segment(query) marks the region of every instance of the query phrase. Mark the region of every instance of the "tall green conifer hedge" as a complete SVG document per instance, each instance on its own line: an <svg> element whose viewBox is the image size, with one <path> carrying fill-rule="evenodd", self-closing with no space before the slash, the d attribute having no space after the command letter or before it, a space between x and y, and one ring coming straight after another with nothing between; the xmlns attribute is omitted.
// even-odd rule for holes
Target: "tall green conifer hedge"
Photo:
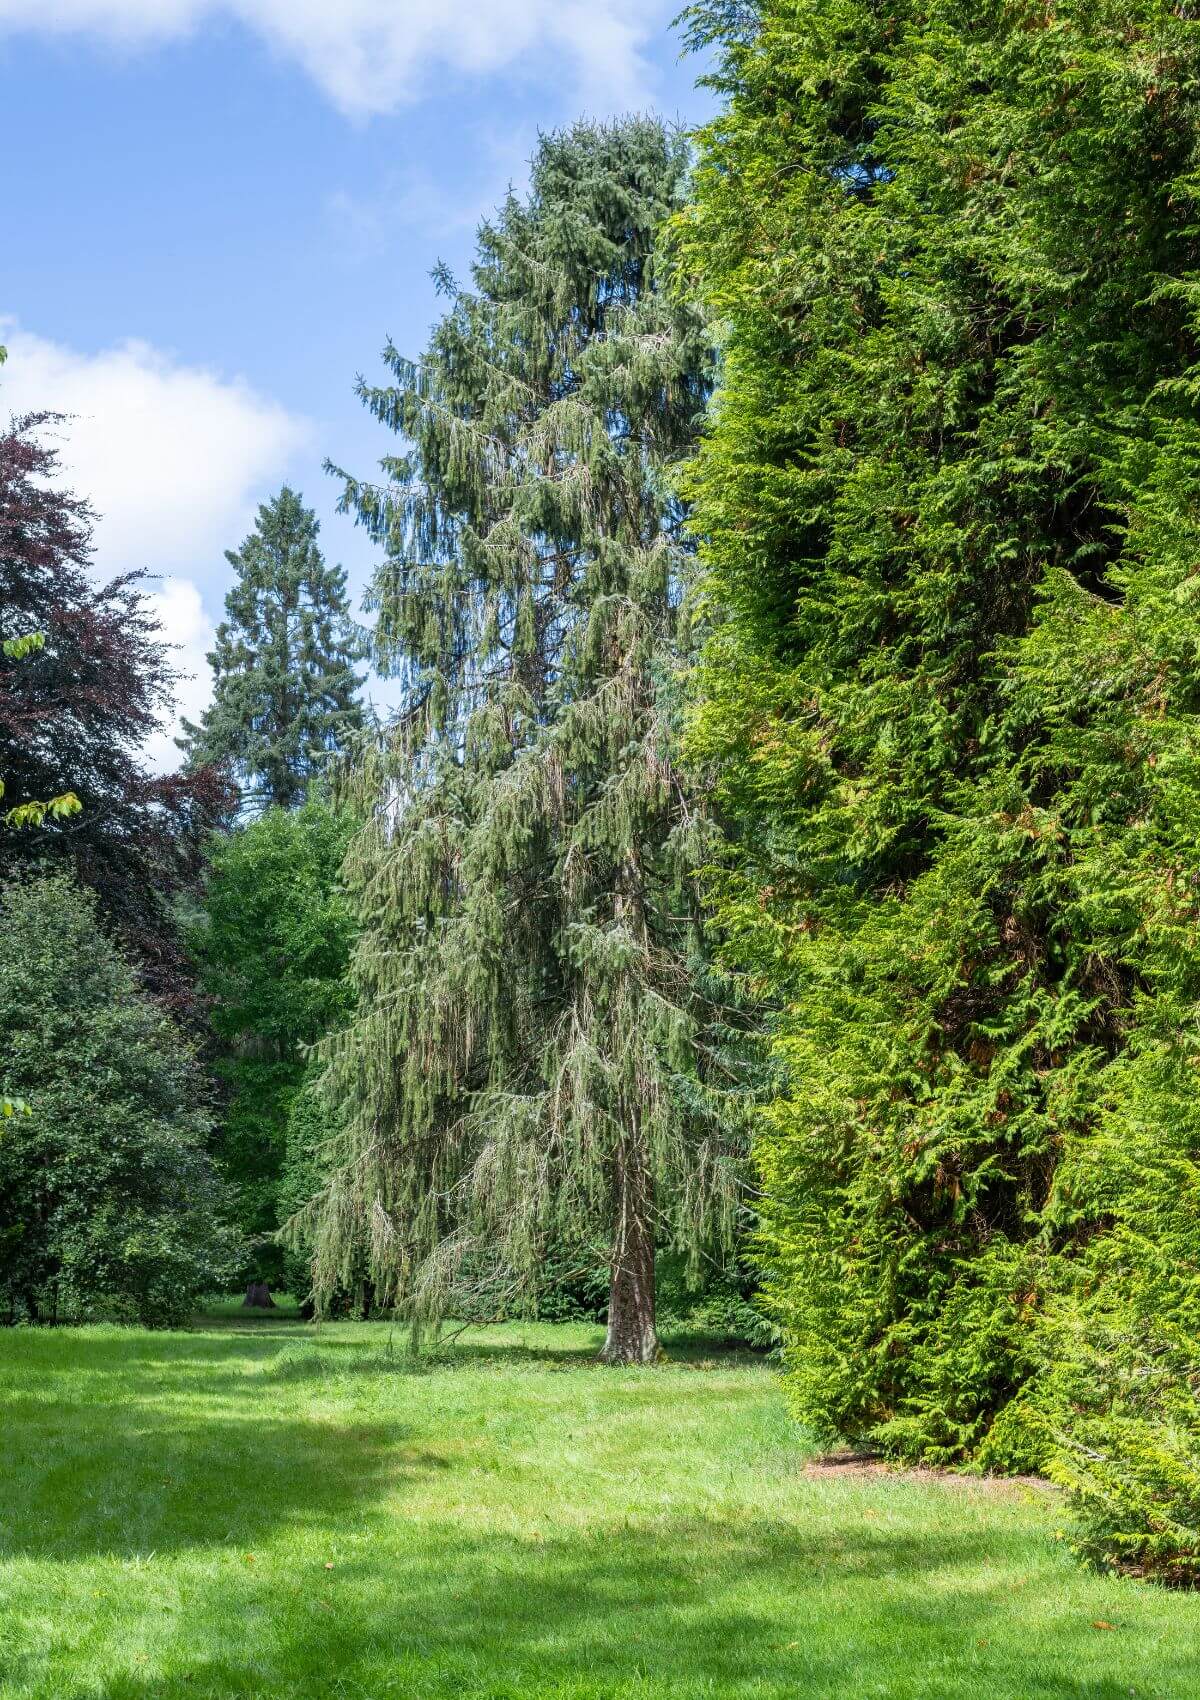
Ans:
<svg viewBox="0 0 1200 1700"><path fill-rule="evenodd" d="M760 8L699 8L693 32L719 42L727 111L704 133L696 202L678 227L683 265L725 329L725 379L707 444L688 478L714 602L725 611L704 665L693 751L715 767L734 834L715 890L736 952L781 1003L776 1044L790 1083L760 1131L770 1301L786 1332L789 1382L798 1413L822 1431L915 1459L1057 1469L1087 1511L1088 1551L1179 1580L1194 1575L1200 1552L1196 1339L1200 1334L1200 344L1200 28L1195 7L1134 0L894 0L769 0Z"/></svg>

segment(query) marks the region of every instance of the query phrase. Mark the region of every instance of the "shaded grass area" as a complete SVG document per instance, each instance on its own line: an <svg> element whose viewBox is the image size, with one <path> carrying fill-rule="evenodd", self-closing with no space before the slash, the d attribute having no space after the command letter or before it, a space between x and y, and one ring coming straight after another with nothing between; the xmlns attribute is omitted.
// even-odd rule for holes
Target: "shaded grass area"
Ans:
<svg viewBox="0 0 1200 1700"><path fill-rule="evenodd" d="M6 1700L163 1700L167 1697L433 1697L669 1700L888 1696L888 1700L1106 1700L1200 1696L1200 1600L1084 1573L1055 1539L1058 1503L1040 1488L804 1471L807 1453L767 1365L684 1342L666 1366L636 1373L595 1366L596 1329L529 1325L470 1335L414 1366L384 1324L336 1324L317 1330L283 1314L247 1317L231 1309L184 1334L97 1329L0 1333L0 1695Z"/></svg>

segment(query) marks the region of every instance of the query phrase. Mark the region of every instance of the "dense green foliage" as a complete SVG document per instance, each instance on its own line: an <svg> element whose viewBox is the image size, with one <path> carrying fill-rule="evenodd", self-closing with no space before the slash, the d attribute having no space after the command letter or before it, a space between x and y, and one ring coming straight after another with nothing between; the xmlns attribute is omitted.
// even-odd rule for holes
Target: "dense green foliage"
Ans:
<svg viewBox="0 0 1200 1700"><path fill-rule="evenodd" d="M717 767L734 843L714 890L737 955L783 1005L775 1043L790 1083L764 1122L760 1146L771 1303L786 1332L789 1389L806 1421L909 1459L1031 1466L1069 1455L1081 1411L1111 1527L1122 1524L1121 1481L1136 1483L1142 1522L1189 1524L1195 1565L1195 1458L1176 1479L1163 1460L1123 1474L1143 1340L1178 1439L1193 1436L1200 1314L1200 1125L1196 1081L1200 980L1200 699L1198 343L1200 26L1188 9L1147 0L872 6L853 0L766 0L759 23L724 43L721 78L730 107L704 134L696 204L678 229L686 267L726 331L724 386L706 447L691 478L714 598L728 613L707 654L694 751ZM1108 1395L1074 1342L1109 1334L1133 1380Z"/></svg>
<svg viewBox="0 0 1200 1700"><path fill-rule="evenodd" d="M217 1148L222 1167L237 1191L240 1225L253 1243L252 1268L258 1279L278 1279L284 1254L270 1239L284 1217L316 1191L312 1162L318 1142L293 1134L293 1161L289 1160L289 1120L307 1068L305 1052L347 1015L350 996L345 975L352 933L349 910L337 878L353 822L314 798L295 811L271 808L243 828L212 840L202 916L191 937L215 1042L214 1070L225 1089ZM278 1192L290 1169L284 1206Z"/></svg>
<svg viewBox="0 0 1200 1700"><path fill-rule="evenodd" d="M30 1114L5 1121L0 1136L0 1316L11 1320L126 1320L161 1326L186 1321L200 1294L223 1287L236 1267L237 1243L224 1221L228 1201L204 1148L210 1129L196 1063L168 1017L138 990L133 975L100 929L93 900L62 876L0 892L0 1047L7 1085L27 1099Z"/></svg>
<svg viewBox="0 0 1200 1700"><path fill-rule="evenodd" d="M276 497L260 506L254 529L238 550L225 552L236 579L225 600L226 617L217 630L215 648L208 658L214 674L214 695L198 726L184 721L187 738L180 742L193 766L209 762L233 764L245 805L295 807L305 797L309 780L361 723L356 668L362 644L349 615L344 570L326 565L318 545L319 523L295 492L285 486Z"/></svg>
<svg viewBox="0 0 1200 1700"><path fill-rule="evenodd" d="M367 805L384 801L352 847L346 868L362 930L352 965L358 1015L329 1048L326 1088L347 1114L340 1163L319 1211L318 1269L327 1290L367 1242L376 1287L419 1319L461 1302L463 1285L508 1280L513 1294L535 1290L549 1250L588 1242L611 1267L609 1355L653 1358L655 1239L678 1242L692 1258L729 1240L736 1207L713 1007L691 878L705 826L673 760L682 518L664 483L666 465L689 450L705 402L709 351L700 318L661 289L654 253L660 222L680 202L687 148L655 122L641 119L543 137L533 161L530 191L481 227L472 290L438 274L451 302L419 367L387 350L393 383L364 393L378 419L411 440L411 453L386 459L387 489L348 481L346 500L389 551L375 583L377 663L408 680L408 710L357 768L352 791Z"/></svg>
<svg viewBox="0 0 1200 1700"><path fill-rule="evenodd" d="M294 1295L309 1315L313 1307L313 1236L305 1209L325 1185L331 1165L329 1144L339 1122L338 1109L319 1092L320 1064L314 1059L309 1061L298 1084L288 1095L283 1133L283 1151L272 1210L282 1232L276 1242L279 1285L284 1292ZM352 1303L369 1314L372 1305L364 1258L348 1260L341 1287L326 1294L326 1311L341 1313ZM276 1264L261 1253L259 1267L270 1270Z"/></svg>
<svg viewBox="0 0 1200 1700"><path fill-rule="evenodd" d="M1193 1587L1200 1581L1200 1372L1194 1333L1138 1318L1098 1327L1090 1316L1075 1324L1071 1337L1054 1342L1059 1351L1042 1371L1055 1385L1058 1411L1070 1411L1070 1420L1057 1425L1049 1474L1066 1489L1077 1516L1076 1550L1095 1563L1118 1565L1132 1573Z"/></svg>
<svg viewBox="0 0 1200 1700"><path fill-rule="evenodd" d="M1031 1486L804 1469L808 1445L789 1420L769 1365L665 1333L669 1361L649 1375L595 1366L602 1328L525 1324L468 1333L420 1363L389 1347L389 1327L344 1322L308 1329L286 1315L246 1321L237 1310L152 1339L135 1330L29 1330L6 1338L1 1356L0 1693L9 1700L640 1700L1130 1700L1195 1700L1200 1596L1175 1596L1081 1569L1054 1537L1061 1513L1052 1496Z"/></svg>

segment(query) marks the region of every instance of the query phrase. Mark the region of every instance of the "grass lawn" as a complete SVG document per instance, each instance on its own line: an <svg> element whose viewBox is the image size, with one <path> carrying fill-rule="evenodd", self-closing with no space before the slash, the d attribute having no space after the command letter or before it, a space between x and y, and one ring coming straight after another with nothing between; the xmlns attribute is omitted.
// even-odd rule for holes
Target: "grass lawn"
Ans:
<svg viewBox="0 0 1200 1700"><path fill-rule="evenodd" d="M1054 1538L1060 1510L1038 1487L807 1471L805 1442L787 1417L772 1370L758 1362L689 1350L658 1370L605 1370L590 1361L599 1335L586 1327L527 1326L465 1336L441 1357L414 1369L382 1325L336 1324L319 1331L286 1317L246 1321L230 1313L173 1335L100 1329L0 1333L0 1695L5 1700L163 1700L167 1697L572 1697L951 1700L1200 1696L1200 1599L1083 1573Z"/></svg>

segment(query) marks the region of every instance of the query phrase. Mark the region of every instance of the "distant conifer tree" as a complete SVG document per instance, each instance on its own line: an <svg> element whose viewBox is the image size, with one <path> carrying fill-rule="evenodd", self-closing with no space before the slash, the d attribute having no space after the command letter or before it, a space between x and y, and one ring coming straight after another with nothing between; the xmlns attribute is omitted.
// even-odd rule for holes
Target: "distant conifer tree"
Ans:
<svg viewBox="0 0 1200 1700"><path fill-rule="evenodd" d="M214 698L197 725L184 721L186 737L179 742L194 766L222 760L232 764L248 805L294 807L304 800L310 776L361 722L356 669L362 647L349 613L344 570L326 565L317 543L319 523L295 492L285 486L272 501L260 506L255 527L238 551L225 552L237 578L225 599L226 615L209 658L215 677Z"/></svg>

